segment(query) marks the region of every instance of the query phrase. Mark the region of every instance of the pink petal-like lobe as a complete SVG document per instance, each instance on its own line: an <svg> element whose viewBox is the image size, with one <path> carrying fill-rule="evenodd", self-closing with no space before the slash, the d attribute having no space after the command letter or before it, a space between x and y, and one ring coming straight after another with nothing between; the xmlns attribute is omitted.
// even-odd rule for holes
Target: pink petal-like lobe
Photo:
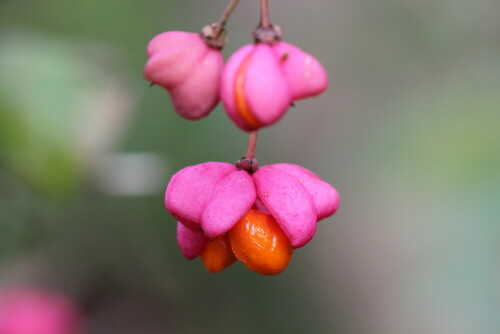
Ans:
<svg viewBox="0 0 500 334"><path fill-rule="evenodd" d="M201 164L187 167L176 173L171 179L167 187L165 195L165 205L168 211L175 217L187 225L192 227L201 223L201 216L207 201L211 195L216 183L223 177L236 169L234 165L228 163L218 162L208 162Z"/></svg>
<svg viewBox="0 0 500 334"><path fill-rule="evenodd" d="M339 194L336 189L306 168L292 164L280 163L282 164L274 164L265 167L279 169L296 178L307 190L313 199L317 214L318 221L334 214L338 209L340 198Z"/></svg>
<svg viewBox="0 0 500 334"><path fill-rule="evenodd" d="M199 34L181 31L167 31L159 34L152 38L147 47L147 54L150 58L154 54L174 45L177 46L183 47L187 44L198 42L200 38Z"/></svg>
<svg viewBox="0 0 500 334"><path fill-rule="evenodd" d="M144 70L144 74L147 79L155 84L162 86L167 89L171 89L185 80L193 73L193 70L210 49L198 34L193 34L193 42L167 45L162 44L163 48L158 50L152 54L147 62ZM213 83L218 84L218 82Z"/></svg>
<svg viewBox="0 0 500 334"><path fill-rule="evenodd" d="M205 246L209 239L199 230L193 230L187 227L179 221L177 224L177 242L182 254L188 259L193 259L197 257L201 252Z"/></svg>
<svg viewBox="0 0 500 334"><path fill-rule="evenodd" d="M175 110L182 116L188 119L195 120L204 117L213 110L219 101L219 85L220 79L224 65L223 61L223 57L220 51L213 50L208 51L202 59L197 63L190 76L175 87L170 90L170 92Z"/></svg>
<svg viewBox="0 0 500 334"><path fill-rule="evenodd" d="M328 78L325 70L318 60L309 54L303 51L297 47L285 42L279 42L273 46L273 51L281 60L282 67L284 74L287 79L293 100L296 100L317 95L326 90L328 86Z"/></svg>
<svg viewBox="0 0 500 334"><path fill-rule="evenodd" d="M253 177L258 197L276 220L290 241L294 248L301 247L311 240L315 233L317 224L317 218L316 211L312 197L303 185L293 176L278 169L263 167L253 174Z"/></svg>
<svg viewBox="0 0 500 334"><path fill-rule="evenodd" d="M205 235L212 239L228 231L250 210L256 199L256 193L252 178L246 171L240 170L231 172L220 180L216 185L202 215L201 225Z"/></svg>
<svg viewBox="0 0 500 334"><path fill-rule="evenodd" d="M251 57L245 74L244 85L245 96L254 115L263 126L271 125L280 119L288 109L292 101L288 85L278 61L270 46L266 44L257 44Z"/></svg>

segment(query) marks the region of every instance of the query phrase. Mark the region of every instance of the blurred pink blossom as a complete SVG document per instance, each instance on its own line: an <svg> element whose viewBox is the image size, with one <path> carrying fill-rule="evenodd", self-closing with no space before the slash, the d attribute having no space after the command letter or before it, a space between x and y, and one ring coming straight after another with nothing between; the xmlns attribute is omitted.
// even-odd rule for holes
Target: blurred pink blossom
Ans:
<svg viewBox="0 0 500 334"><path fill-rule="evenodd" d="M78 312L69 300L59 293L54 291L46 290L37 290L30 288L11 288L0 292L0 334L75 334L80 333L81 318Z"/></svg>

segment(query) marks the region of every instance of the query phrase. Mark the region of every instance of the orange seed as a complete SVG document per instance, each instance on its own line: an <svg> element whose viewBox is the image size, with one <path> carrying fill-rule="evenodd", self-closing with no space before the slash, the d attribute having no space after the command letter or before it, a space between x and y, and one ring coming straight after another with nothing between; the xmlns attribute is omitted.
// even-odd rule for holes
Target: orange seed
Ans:
<svg viewBox="0 0 500 334"><path fill-rule="evenodd" d="M266 275L275 275L280 273L287 267L292 255L292 248L288 239L274 218L269 214L256 211L251 209L229 232L229 239L232 250L237 259L244 263L249 269L258 273Z"/></svg>
<svg viewBox="0 0 500 334"><path fill-rule="evenodd" d="M207 270L212 273L216 273L226 268L237 260L232 252L229 242L228 234L223 234L214 239L209 241L200 254L200 258L204 265Z"/></svg>

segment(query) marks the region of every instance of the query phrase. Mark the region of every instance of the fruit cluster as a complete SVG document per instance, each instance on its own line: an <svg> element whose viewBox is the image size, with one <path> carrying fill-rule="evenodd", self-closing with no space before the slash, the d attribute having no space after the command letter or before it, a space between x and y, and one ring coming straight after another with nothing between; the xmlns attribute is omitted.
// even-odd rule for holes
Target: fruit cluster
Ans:
<svg viewBox="0 0 500 334"><path fill-rule="evenodd" d="M228 116L241 130L251 133L247 155L236 163L210 162L184 168L173 176L168 184L165 196L166 209L177 219L177 240L182 253L187 259L200 258L209 272L219 272L238 259L253 271L267 275L279 274L288 265L294 249L304 246L315 234L317 222L334 214L339 206L339 194L333 187L305 168L291 164L275 164L259 168L254 156L258 129L272 125L281 119L294 101L320 94L328 87L327 75L321 64L312 56L297 47L282 41L280 27L269 24L267 0L261 0L261 23L254 33L255 44L245 46L235 52L225 64L221 50L225 44L225 23L238 1L232 0L219 22L205 27L200 34L175 31L165 32L153 38L147 48L148 60L144 71L146 78L154 84L164 87L170 94L174 108L181 117L194 120L207 116L221 100Z"/></svg>

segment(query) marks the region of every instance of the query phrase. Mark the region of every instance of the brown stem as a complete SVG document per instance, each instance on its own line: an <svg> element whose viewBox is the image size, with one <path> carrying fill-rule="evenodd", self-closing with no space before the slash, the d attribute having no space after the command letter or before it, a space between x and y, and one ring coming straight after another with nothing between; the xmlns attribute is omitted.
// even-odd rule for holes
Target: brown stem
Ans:
<svg viewBox="0 0 500 334"><path fill-rule="evenodd" d="M215 36L218 37L222 32L228 19L232 13L238 3L239 0L231 0L225 9L217 23L217 31L215 32Z"/></svg>
<svg viewBox="0 0 500 334"><path fill-rule="evenodd" d="M255 156L255 152L256 148L258 131L257 130L250 133L247 151L245 158L246 159L253 159Z"/></svg>
<svg viewBox="0 0 500 334"><path fill-rule="evenodd" d="M261 0L260 3L261 28L268 28L270 27L269 14L268 4L268 0Z"/></svg>
<svg viewBox="0 0 500 334"><path fill-rule="evenodd" d="M256 130L251 132L249 136L248 146L246 155L236 162L236 166L239 170L243 170L251 174L255 172L258 168L258 162L255 158L255 154L257 139L258 131Z"/></svg>

